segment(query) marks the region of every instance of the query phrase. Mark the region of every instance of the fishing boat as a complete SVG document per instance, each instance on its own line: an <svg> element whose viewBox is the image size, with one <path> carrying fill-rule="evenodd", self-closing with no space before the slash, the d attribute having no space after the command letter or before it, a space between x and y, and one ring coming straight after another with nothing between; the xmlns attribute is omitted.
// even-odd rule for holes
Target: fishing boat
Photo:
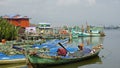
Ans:
<svg viewBox="0 0 120 68"><path fill-rule="evenodd" d="M25 63L26 61L25 56L22 54L11 55L7 55L1 52L0 53L0 65L13 64Z"/></svg>
<svg viewBox="0 0 120 68"><path fill-rule="evenodd" d="M14 45L11 47L14 48L10 50L14 50L15 48L15 51L10 51L7 53L11 53L11 55L7 54L5 54L6 52L5 53L1 51L0 54L0 64L4 65L5 64L12 64L25 63L26 62L26 58L24 54L18 54L14 53L14 52L18 52L16 51L21 52L21 50L26 49L20 46ZM56 39L58 40L53 40L42 44L40 45L35 45L31 46L32 48L31 49L37 48L41 48L39 50L43 51L44 53L45 51L44 47L48 48L52 48L55 47L58 42L65 43L67 43L68 39L60 40ZM12 54L13 52L14 54ZM7 47L7 46L6 45L6 47ZM29 46L29 48L30 48L30 47ZM5 49L5 48L4 47L4 49Z"/></svg>
<svg viewBox="0 0 120 68"><path fill-rule="evenodd" d="M26 58L22 52L12 48L12 46L9 42L9 44L7 43L3 45L2 43L0 46L0 65L13 64L25 63L26 62Z"/></svg>
<svg viewBox="0 0 120 68"><path fill-rule="evenodd" d="M99 37L104 36L106 35L102 32L96 31L89 32L85 32L77 31L79 32L75 31L72 31L72 36L75 37Z"/></svg>
<svg viewBox="0 0 120 68"><path fill-rule="evenodd" d="M59 41L60 43L64 44L69 42L69 38L65 38L67 39L56 39L48 41L45 43L39 44L35 44L31 47L36 48L50 48L48 49L52 48L59 47L57 46Z"/></svg>
<svg viewBox="0 0 120 68"><path fill-rule="evenodd" d="M75 62L79 62L84 60L91 59L97 56L98 56L99 53L102 47L101 48L99 44L98 46L94 46L90 53L84 53L83 51L79 51L72 53L67 54L69 55L63 56L53 55L46 53L44 53L36 55L29 55L28 53L26 57L28 58L29 62L33 67L34 68L38 68L42 66L48 66L55 65L66 64ZM63 48L65 47L63 46L62 46Z"/></svg>
<svg viewBox="0 0 120 68"><path fill-rule="evenodd" d="M71 31L73 37L98 37L105 36L105 34L103 30L105 28L101 27L91 27L87 25L86 29L83 28L83 25L81 29L79 28L80 29L76 28L73 28Z"/></svg>

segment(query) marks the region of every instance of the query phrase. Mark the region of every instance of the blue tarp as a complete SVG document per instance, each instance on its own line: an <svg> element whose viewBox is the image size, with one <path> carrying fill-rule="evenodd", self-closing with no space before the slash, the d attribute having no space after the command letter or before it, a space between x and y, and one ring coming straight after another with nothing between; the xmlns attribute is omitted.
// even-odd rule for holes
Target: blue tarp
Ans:
<svg viewBox="0 0 120 68"><path fill-rule="evenodd" d="M43 48L52 48L59 47L57 46L59 42L63 43L64 41L64 43L69 40L67 39L62 40L56 39L55 40L49 41L45 43L41 44L35 44L31 47L36 48L34 47Z"/></svg>
<svg viewBox="0 0 120 68"><path fill-rule="evenodd" d="M5 60L18 59L24 58L26 57L22 54L11 55L7 55L1 52L0 53L0 60Z"/></svg>

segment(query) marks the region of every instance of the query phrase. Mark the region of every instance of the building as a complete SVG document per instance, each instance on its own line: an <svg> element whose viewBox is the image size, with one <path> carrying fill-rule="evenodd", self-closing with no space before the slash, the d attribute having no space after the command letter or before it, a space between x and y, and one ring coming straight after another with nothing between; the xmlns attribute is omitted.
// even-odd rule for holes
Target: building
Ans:
<svg viewBox="0 0 120 68"><path fill-rule="evenodd" d="M51 28L51 24L49 23L39 23L38 26L40 29L47 29Z"/></svg>
<svg viewBox="0 0 120 68"><path fill-rule="evenodd" d="M40 23L38 24L39 32L42 33L47 33L48 34L52 32L51 24L49 23Z"/></svg>
<svg viewBox="0 0 120 68"><path fill-rule="evenodd" d="M30 25L29 19L31 19L26 16L22 16L18 14L14 14L16 15L5 15L1 17L5 19L6 19L12 24L16 26L22 27L26 28L24 27L29 27Z"/></svg>
<svg viewBox="0 0 120 68"><path fill-rule="evenodd" d="M25 30L25 32L31 35L32 34L36 34L36 27L26 27Z"/></svg>

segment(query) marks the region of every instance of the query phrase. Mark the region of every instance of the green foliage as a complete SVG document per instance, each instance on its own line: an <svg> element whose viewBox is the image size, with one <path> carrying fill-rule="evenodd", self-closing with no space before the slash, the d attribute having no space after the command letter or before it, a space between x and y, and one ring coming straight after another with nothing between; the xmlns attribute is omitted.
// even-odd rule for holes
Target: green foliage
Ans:
<svg viewBox="0 0 120 68"><path fill-rule="evenodd" d="M10 25L10 21L9 23L6 19L0 18L0 40L4 39L8 40L12 40L16 38L18 36L18 32L19 28L11 24Z"/></svg>

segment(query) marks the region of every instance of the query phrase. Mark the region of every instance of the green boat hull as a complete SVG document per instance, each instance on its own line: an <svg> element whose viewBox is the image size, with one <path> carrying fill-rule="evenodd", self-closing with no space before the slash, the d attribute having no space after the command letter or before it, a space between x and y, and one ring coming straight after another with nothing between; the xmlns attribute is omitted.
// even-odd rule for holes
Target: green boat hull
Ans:
<svg viewBox="0 0 120 68"><path fill-rule="evenodd" d="M100 49L93 54L88 54L81 57L76 57L72 58L74 57L70 58L43 58L36 56L28 56L28 58L30 62L33 67L34 68L38 68L44 66L57 65L66 64L76 62L78 62L89 59L96 57L97 57L100 51Z"/></svg>

